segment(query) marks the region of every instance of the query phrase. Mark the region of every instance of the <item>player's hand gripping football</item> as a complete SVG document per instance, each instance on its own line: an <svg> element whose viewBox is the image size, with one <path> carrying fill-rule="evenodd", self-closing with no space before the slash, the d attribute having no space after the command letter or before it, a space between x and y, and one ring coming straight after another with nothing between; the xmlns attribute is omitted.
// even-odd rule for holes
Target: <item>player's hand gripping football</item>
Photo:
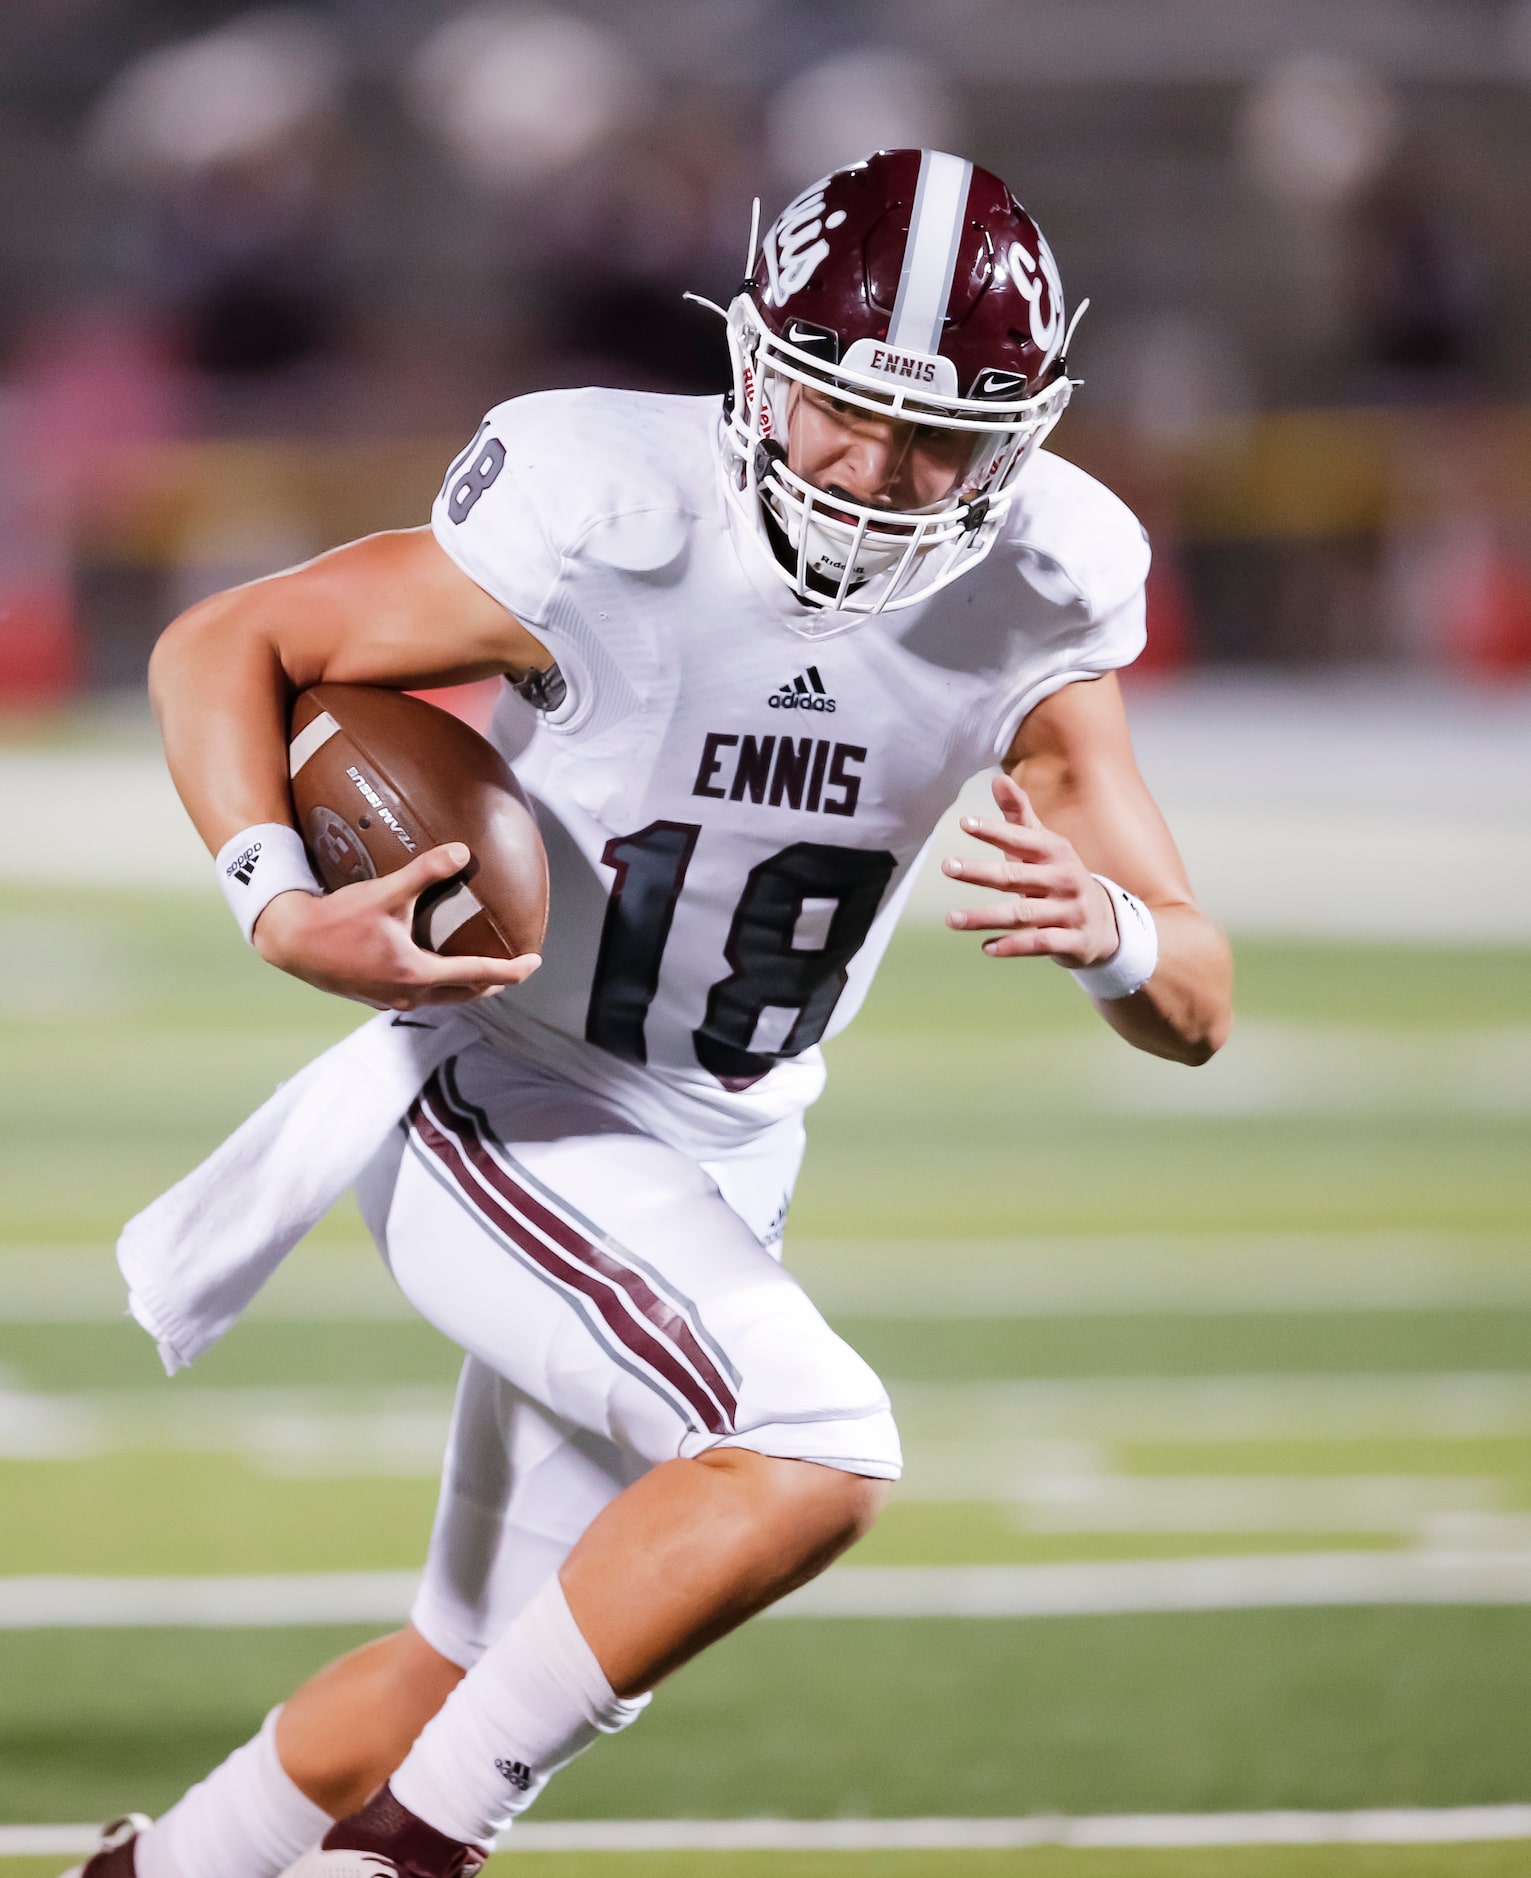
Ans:
<svg viewBox="0 0 1531 1878"><path fill-rule="evenodd" d="M325 991L385 1009L407 1011L423 1005L466 1002L523 982L541 963L539 955L528 953L514 960L462 956L444 957L417 946L411 933L415 905L422 891L462 870L470 854L462 843L448 843L427 851L393 873L321 896L299 891L280 894L264 909L253 930L256 948L268 962Z"/></svg>
<svg viewBox="0 0 1531 1878"><path fill-rule="evenodd" d="M996 850L994 858L949 857L942 865L947 877L998 891L1003 897L984 906L948 912L945 923L954 930L991 930L1001 935L984 941L983 952L994 957L1051 956L1069 968L1094 965L1112 956L1120 944L1113 902L1066 837L1043 826L1023 789L1008 776L995 778L992 791L1003 820L964 816L962 830Z"/></svg>

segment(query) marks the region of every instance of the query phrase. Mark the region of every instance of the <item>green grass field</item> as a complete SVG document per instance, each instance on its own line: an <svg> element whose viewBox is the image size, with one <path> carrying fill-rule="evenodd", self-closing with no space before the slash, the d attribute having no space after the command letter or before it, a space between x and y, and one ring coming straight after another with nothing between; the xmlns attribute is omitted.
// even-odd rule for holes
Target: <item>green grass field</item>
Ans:
<svg viewBox="0 0 1531 1878"><path fill-rule="evenodd" d="M858 1563L962 1564L1369 1550L1531 1551L1531 960L1524 954L1250 944L1240 951L1241 1035L1202 1073L1129 1058L1058 971L984 961L968 941L919 927L902 933L860 1024L837 1044L789 1234L787 1257L891 1385L910 1455L907 1483ZM410 1569L423 1549L456 1353L397 1306L348 1206L323 1225L228 1342L171 1384L122 1308L108 1249L118 1226L357 1014L261 968L208 898L6 890L0 897L0 1195L0 1576ZM540 1817L1009 1815L1478 1804L1531 1799L1530 1609L1441 1606L1023 1620L796 1620L747 1629L677 1677L639 1728L581 1761L551 1792ZM78 1821L168 1802L309 1670L365 1631L0 1631L0 1822ZM1182 1875L1501 1874L1531 1866L1525 1846L1145 1852L519 1856L523 1872L794 1878ZM14 1860L11 1878L60 1863Z"/></svg>

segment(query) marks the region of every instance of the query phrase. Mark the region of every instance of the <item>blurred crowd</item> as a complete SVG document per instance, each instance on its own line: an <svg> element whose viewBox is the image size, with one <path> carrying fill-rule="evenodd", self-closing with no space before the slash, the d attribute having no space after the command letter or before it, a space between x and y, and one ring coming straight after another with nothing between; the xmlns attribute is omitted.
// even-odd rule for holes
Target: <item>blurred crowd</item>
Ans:
<svg viewBox="0 0 1531 1878"><path fill-rule="evenodd" d="M5 0L0 38L0 702L138 682L151 637L182 603L368 528L420 521L441 467L490 402L535 387L594 381L692 393L722 389L726 360L718 321L682 292L727 302L742 272L753 196L768 214L824 170L885 144L954 146L1007 177L1050 235L1071 300L1093 298L1072 360L1086 384L1053 444L1112 482L1143 513L1156 543L1151 661L1395 661L1498 674L1531 667L1531 44L1531 0L1378 0L1354 9L1236 0L651 0L646 5L340 0L253 10L209 0Z"/></svg>

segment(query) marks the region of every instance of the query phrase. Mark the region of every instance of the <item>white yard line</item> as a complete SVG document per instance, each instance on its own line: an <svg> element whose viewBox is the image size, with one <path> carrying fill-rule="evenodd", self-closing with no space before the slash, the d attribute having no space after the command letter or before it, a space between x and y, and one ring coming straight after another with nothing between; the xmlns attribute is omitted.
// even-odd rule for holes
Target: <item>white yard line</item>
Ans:
<svg viewBox="0 0 1531 1878"><path fill-rule="evenodd" d="M1108 1477L1125 1530L1157 1530L1191 1503L1230 1507L1230 1495L1251 1495L1257 1512L1298 1505L1308 1509L1294 1529L1337 1532L1371 1530L1383 1505L1382 1531L1440 1510L1484 1509L1485 1486L1452 1467L1337 1481L1332 1470L1283 1479L1266 1468L1245 1476L1229 1465L1181 1479L1138 1472L1117 1474L1101 1445L1166 1442L1213 1449L1254 1442L1457 1441L1531 1438L1531 1372L1098 1377L958 1383L894 1382L891 1390L905 1441L904 1499L1044 1502L1059 1514L1097 1504ZM432 1385L338 1389L282 1385L197 1389L178 1386L61 1393L31 1390L0 1364L0 1460L62 1461L129 1452L234 1454L270 1474L342 1477L435 1475L451 1415L451 1388ZM1151 1497L1149 1525L1137 1525L1132 1495ZM1339 1516L1369 1504L1373 1509L1359 1527Z"/></svg>
<svg viewBox="0 0 1531 1878"><path fill-rule="evenodd" d="M1531 694L1525 686L1470 687L1369 675L1362 685L1326 673L1317 681L1207 675L1132 689L1130 707L1141 766L1176 831L1201 899L1237 933L1517 942L1531 938L1531 787L1524 758ZM92 853L89 879L100 886L183 888L214 896L210 868L175 795L151 735L103 749L89 719L80 724L87 747L0 748L0 790L30 811L0 822L0 882L76 886L80 878L74 836L110 803L113 818L134 837ZM957 892L938 869L941 856L967 849L953 813L943 823L911 897L910 918L938 919ZM1454 857L1450 895L1418 891L1418 855L1433 847ZM963 795L962 807L990 808L987 781L978 778ZM1431 752L1431 787L1422 800L1417 767L1424 747Z"/></svg>
<svg viewBox="0 0 1531 1878"><path fill-rule="evenodd" d="M817 1239L792 1234L786 1260L824 1310L877 1317L1017 1319L1077 1315L1394 1312L1531 1306L1531 1260L1523 1235L1383 1230L1316 1233L1133 1233L998 1239ZM124 1292L111 1248L102 1242L48 1246L18 1244L0 1248L0 1323L125 1321ZM369 1245L323 1243L303 1246L251 1307L251 1317L282 1322L367 1321L414 1316Z"/></svg>
<svg viewBox="0 0 1531 1878"><path fill-rule="evenodd" d="M814 1239L788 1234L786 1261L823 1310L882 1317L1023 1318L1081 1315L1390 1312L1458 1308L1522 1308L1531 1303L1531 1262L1523 1235L1362 1230L1319 1233L1132 1233L1001 1239Z"/></svg>
<svg viewBox="0 0 1531 1878"><path fill-rule="evenodd" d="M982 1567L840 1567L765 1613L772 1619L1001 1619L1337 1606L1468 1604L1531 1605L1531 1553L1418 1552L1327 1553ZM403 1621L409 1611L417 1576L403 1571L223 1577L16 1577L0 1579L0 1629L124 1627L271 1627Z"/></svg>
<svg viewBox="0 0 1531 1878"><path fill-rule="evenodd" d="M76 748L0 749L0 787L8 801L29 803L29 814L8 816L0 833L0 879L9 884L208 890L214 885L205 850L176 798L162 758L152 747L97 751ZM132 840L113 845L86 874L61 840L67 830L90 826L106 804L115 825L132 831Z"/></svg>
<svg viewBox="0 0 1531 1878"><path fill-rule="evenodd" d="M1531 790L1524 755L1531 716L1531 689L1517 685L1498 692L1384 679L1358 684L1327 674L1316 680L1202 674L1169 684L1130 686L1129 709L1141 768L1173 828L1201 901L1237 935L1522 942L1531 936ZM973 851L956 826L960 812L993 812L986 778L978 778L941 825L911 896L908 918L934 921L962 898L938 869L942 856ZM1433 907L1417 890L1417 855L1432 842L1444 843L1457 868L1450 908ZM1431 776L1452 771L1422 804L1417 783L1418 751L1440 748Z"/></svg>
<svg viewBox="0 0 1531 1878"><path fill-rule="evenodd" d="M1531 1555L1419 1553L1326 1553L981 1567L844 1567L797 1592L767 1615L827 1618L1018 1618L1332 1606L1531 1603Z"/></svg>
<svg viewBox="0 0 1531 1878"><path fill-rule="evenodd" d="M516 1828L508 1843L526 1852L809 1851L985 1850L1049 1846L1126 1849L1212 1846L1353 1843L1452 1843L1531 1838L1531 1805L1451 1809L1421 1809L1336 1813L1273 1813L959 1819L669 1821L532 1823Z"/></svg>
<svg viewBox="0 0 1531 1878"><path fill-rule="evenodd" d="M1531 1805L1500 1805L1462 1808L1073 1817L854 1819L799 1821L777 1819L530 1822L514 1828L509 1845L524 1852L932 1851L961 1851L1056 1846L1081 1849L1184 1849L1201 1847L1349 1844L1443 1844L1531 1839ZM95 1848L98 1828L86 1825L0 1826L0 1856L80 1855Z"/></svg>
<svg viewBox="0 0 1531 1878"><path fill-rule="evenodd" d="M895 1409L909 1447L954 1443L940 1463L950 1469L958 1443L993 1467L1006 1443L1061 1439L1118 1442L1172 1442L1198 1446L1257 1441L1465 1440L1531 1435L1531 1375L1523 1371L1419 1372L1385 1373L1304 1372L1190 1376L1113 1376L956 1382L895 1382Z"/></svg>
<svg viewBox="0 0 1531 1878"><path fill-rule="evenodd" d="M18 1857L72 1856L92 1852L99 1841L100 1827L80 1824L19 1826L0 1826L0 1857Z"/></svg>
<svg viewBox="0 0 1531 1878"><path fill-rule="evenodd" d="M415 1572L358 1572L214 1577L0 1577L0 1629L119 1627L273 1627L352 1623L396 1624L407 1616L419 1577Z"/></svg>
<svg viewBox="0 0 1531 1878"><path fill-rule="evenodd" d="M438 1475L450 1416L452 1389L421 1384L376 1391L284 1387L193 1390L157 1389L55 1395L18 1390L0 1365L0 1460L68 1461L124 1451L234 1454L268 1477L372 1478L429 1478Z"/></svg>

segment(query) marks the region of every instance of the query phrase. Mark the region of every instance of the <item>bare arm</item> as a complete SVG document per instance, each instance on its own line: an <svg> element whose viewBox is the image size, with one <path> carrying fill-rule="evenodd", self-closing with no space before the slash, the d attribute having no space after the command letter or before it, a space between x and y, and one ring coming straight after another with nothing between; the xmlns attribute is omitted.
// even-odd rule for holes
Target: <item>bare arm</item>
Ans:
<svg viewBox="0 0 1531 1878"><path fill-rule="evenodd" d="M176 789L210 851L252 823L291 821L285 728L292 695L323 680L420 689L548 666L552 657L510 613L459 570L426 529L376 535L335 550L300 567L214 596L182 614L162 635L150 664L150 690ZM439 959L412 945L408 913L421 888L463 866L466 855L449 846L419 857L394 875L318 898L297 892L280 895L261 913L255 943L268 960L325 989L402 1009L422 1001L451 1001L520 980L526 970L490 960Z"/></svg>
<svg viewBox="0 0 1531 1878"><path fill-rule="evenodd" d="M292 694L324 680L420 689L550 665L550 655L503 607L458 569L426 529L371 535L293 569L213 596L181 614L160 639L150 664L150 689L173 778L188 812L210 850L251 823L290 819L286 769L286 721Z"/></svg>
<svg viewBox="0 0 1531 1878"><path fill-rule="evenodd" d="M948 915L954 929L998 931L984 949L996 957L1050 956L1067 966L1091 965L1111 956L1119 941L1110 897L1091 875L1103 873L1137 895L1151 908L1159 931L1159 963L1147 985L1127 998L1096 1001L1101 1015L1127 1041L1153 1054L1190 1064L1204 1063L1225 1041L1231 1026L1231 957L1225 938L1196 902L1172 838L1137 769L1117 681L1111 676L1067 686L1036 707L1023 722L993 792L1001 815L964 826L996 850L993 859L947 861L948 875L1005 893L1000 903Z"/></svg>

